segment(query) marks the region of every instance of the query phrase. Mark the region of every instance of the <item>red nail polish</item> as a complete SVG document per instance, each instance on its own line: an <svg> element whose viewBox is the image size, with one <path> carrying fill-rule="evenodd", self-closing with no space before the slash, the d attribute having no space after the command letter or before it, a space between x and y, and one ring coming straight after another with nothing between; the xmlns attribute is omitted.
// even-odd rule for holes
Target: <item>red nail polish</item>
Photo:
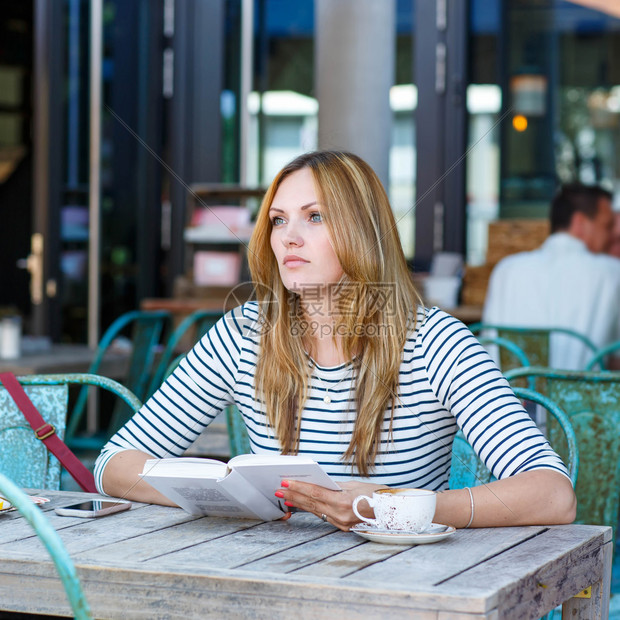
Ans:
<svg viewBox="0 0 620 620"><path fill-rule="evenodd" d="M283 480L281 483L281 486L287 488L289 487L289 482L287 480Z"/></svg>
<svg viewBox="0 0 620 620"><path fill-rule="evenodd" d="M293 503L287 500L287 501L284 502L284 506L285 505L289 507L294 507Z"/></svg>
<svg viewBox="0 0 620 620"><path fill-rule="evenodd" d="M275 494L275 496L279 498L283 498L284 497L284 493L281 491L276 491Z"/></svg>

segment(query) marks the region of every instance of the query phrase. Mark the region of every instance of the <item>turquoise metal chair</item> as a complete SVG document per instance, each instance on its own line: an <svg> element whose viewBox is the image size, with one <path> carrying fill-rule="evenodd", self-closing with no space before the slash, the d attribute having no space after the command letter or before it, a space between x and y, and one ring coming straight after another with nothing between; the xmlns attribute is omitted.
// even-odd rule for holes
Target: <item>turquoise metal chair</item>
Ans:
<svg viewBox="0 0 620 620"><path fill-rule="evenodd" d="M489 330L495 332L498 336L509 340L518 346L526 355L531 365L536 366L549 366L549 348L551 335L563 335L579 341L588 350L594 355L597 351L597 347L585 336L573 330L565 328L543 328L503 326L494 324L475 323L468 326L472 333L477 334ZM508 359L501 359L501 368L507 370L515 367L514 362Z"/></svg>
<svg viewBox="0 0 620 620"><path fill-rule="evenodd" d="M147 397L158 345L161 343L162 335L170 320L170 313L166 311L132 311L121 316L106 330L98 346L88 372L97 375L103 359L115 339L124 334L128 334L131 341L131 353L129 357L128 368L122 382L138 399L143 400ZM82 388L67 423L66 442L73 450L89 450L98 451L109 438L127 422L134 412L132 408L121 402L117 402L112 411L109 423L105 429L95 435L79 435L86 407L88 396L88 388Z"/></svg>
<svg viewBox="0 0 620 620"><path fill-rule="evenodd" d="M531 389L515 387L513 389L517 397L540 405L556 420L561 433L557 433L548 439L555 450L566 455L564 459L573 485L577 483L580 465L580 458L577 437L569 418L559 405L551 399ZM455 437L453 444L451 469L449 487L455 489L476 486L487 483L494 479L491 473L477 455L460 430Z"/></svg>
<svg viewBox="0 0 620 620"><path fill-rule="evenodd" d="M22 487L60 489L61 466L59 462L41 441L36 438L29 424L5 388L0 386L0 471L14 480ZM64 436L68 403L68 385L57 385L55 386L35 386L25 388L26 393L47 422L53 426L61 440Z"/></svg>
<svg viewBox="0 0 620 620"><path fill-rule="evenodd" d="M508 354L512 355L514 359L510 367L519 367L530 366L530 362L529 359L523 350L516 344L510 340L499 336L484 336L478 335L477 338L480 343L481 344L486 347L490 345L493 346L497 346L500 351L504 351Z"/></svg>
<svg viewBox="0 0 620 620"><path fill-rule="evenodd" d="M608 356L619 351L620 349L620 340L599 349L586 366L585 370L597 370L597 365L599 370L605 370L606 366L605 361Z"/></svg>
<svg viewBox="0 0 620 620"><path fill-rule="evenodd" d="M82 620L93 618L87 601L84 594L74 565L60 538L39 507L35 505L29 497L8 477L0 472L0 494L5 498L19 511L32 527L47 549L56 567L62 582L75 618Z"/></svg>
<svg viewBox="0 0 620 620"><path fill-rule="evenodd" d="M194 329L194 340L197 341L224 315L219 311L199 310L186 317L171 334L167 342L156 368L153 373L147 392L148 396L152 395L163 382L169 373L168 371L172 364L175 357L178 356L178 349L181 342Z"/></svg>
<svg viewBox="0 0 620 620"><path fill-rule="evenodd" d="M513 368L526 367L531 365L529 359L523 350L516 344L510 340L499 336L491 336L476 334L477 340L493 355L493 348L496 348L499 355L499 363L502 370ZM534 390L536 389L535 379L529 379L522 387L527 387Z"/></svg>
<svg viewBox="0 0 620 620"><path fill-rule="evenodd" d="M251 450L249 437L245 423L238 409L235 405L230 405L226 410L226 415L227 427L231 452L231 457L241 454L249 454Z"/></svg>
<svg viewBox="0 0 620 620"><path fill-rule="evenodd" d="M452 453L449 483L449 489L460 489L468 487L473 487L488 483L493 479L491 472L477 455L466 439L463 433L459 430L454 438L452 446Z"/></svg>
<svg viewBox="0 0 620 620"><path fill-rule="evenodd" d="M60 489L61 467L59 462L35 436L27 421L5 389L0 386L0 471L22 487L35 488ZM68 374L30 375L17 377L35 406L47 422L53 425L58 436L63 439L65 432L65 423L68 406L68 393L70 385L83 385L96 386L114 394L135 411L141 406L141 402L131 391L112 379L85 373Z"/></svg>
<svg viewBox="0 0 620 620"><path fill-rule="evenodd" d="M505 374L511 382L519 378L532 377L545 382L545 393L566 412L576 433L580 457L579 477L575 489L577 497L577 522L581 523L611 526L616 534L620 504L620 372L566 371L542 367L530 367L510 371Z"/></svg>

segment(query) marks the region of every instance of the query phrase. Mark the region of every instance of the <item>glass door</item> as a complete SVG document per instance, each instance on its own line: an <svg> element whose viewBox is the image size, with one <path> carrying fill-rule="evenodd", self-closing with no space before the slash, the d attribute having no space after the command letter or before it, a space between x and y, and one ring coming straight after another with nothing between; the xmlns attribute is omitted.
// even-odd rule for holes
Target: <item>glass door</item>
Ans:
<svg viewBox="0 0 620 620"><path fill-rule="evenodd" d="M137 308L141 298L157 294L162 254L160 248L161 164L158 160L162 152L164 135L162 82L163 0L106 0L103 4L101 31L103 53L101 65L100 220L100 330L104 329L123 312ZM42 146L35 164L35 221L32 228L45 236L44 251L45 261L41 303L34 306L42 331L59 341L86 342L88 318L89 245L93 243L89 219L90 80L91 4L88 0L65 0L57 3L39 2L36 37L45 47L39 51L35 98L37 115L46 122L35 124L35 139ZM44 91L50 82L52 92Z"/></svg>

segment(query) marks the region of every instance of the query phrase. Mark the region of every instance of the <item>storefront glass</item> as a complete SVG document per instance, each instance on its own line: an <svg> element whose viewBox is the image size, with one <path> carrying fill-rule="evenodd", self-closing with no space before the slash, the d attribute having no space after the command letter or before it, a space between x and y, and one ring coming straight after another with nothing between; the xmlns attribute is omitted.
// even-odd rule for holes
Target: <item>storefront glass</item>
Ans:
<svg viewBox="0 0 620 620"><path fill-rule="evenodd" d="M589 184L601 184L620 195L620 65L615 61L620 51L620 11L611 3L583 1L537 0L474 0L471 4L470 32L471 78L468 90L469 139L467 187L468 205L468 263L473 264L485 263L487 222L497 218L546 218L550 200L560 183L579 181Z"/></svg>

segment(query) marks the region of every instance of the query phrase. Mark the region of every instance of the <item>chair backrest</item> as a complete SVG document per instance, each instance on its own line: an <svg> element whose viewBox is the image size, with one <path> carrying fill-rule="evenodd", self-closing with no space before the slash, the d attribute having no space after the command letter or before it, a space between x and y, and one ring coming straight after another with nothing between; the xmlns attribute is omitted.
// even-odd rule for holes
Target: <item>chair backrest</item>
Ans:
<svg viewBox="0 0 620 620"><path fill-rule="evenodd" d="M245 423L239 411L235 405L229 405L226 410L226 417L230 448L232 457L242 454L249 454L251 450L249 437Z"/></svg>
<svg viewBox="0 0 620 620"><path fill-rule="evenodd" d="M542 328L503 326L494 324L476 323L469 326L472 333L477 334L484 332L484 336L490 332L511 341L524 351L532 366L548 366L550 362L550 341L553 336L568 338L580 342L592 355L597 351L597 347L584 335L571 329L558 327ZM508 359L501 359L502 369L507 370L514 367Z"/></svg>
<svg viewBox="0 0 620 620"><path fill-rule="evenodd" d="M455 436L452 447L452 454L449 484L449 489L458 489L477 486L485 484L491 481L492 475L490 471L484 464L471 446L467 441L460 429Z"/></svg>
<svg viewBox="0 0 620 620"><path fill-rule="evenodd" d="M60 489L61 464L48 450L44 443L36 438L32 429L6 389L0 386L0 472L12 479L21 487L56 489ZM65 433L65 427L68 404L68 385L54 385L52 386L32 386L24 388L27 394L44 419L55 428L56 433L62 439Z"/></svg>
<svg viewBox="0 0 620 620"><path fill-rule="evenodd" d="M172 369L174 369L180 360L179 349L183 339L189 335L193 329L193 340L194 342L201 338L223 315L221 311L199 310L186 317L175 329L170 336L153 374L148 388L147 393L144 397L152 395L159 387L170 373L172 364L176 355L176 363ZM187 350L187 346L183 349Z"/></svg>
<svg viewBox="0 0 620 620"><path fill-rule="evenodd" d="M528 358L530 365L547 365L549 361L549 329L544 329L524 328L500 326L482 323L473 323L468 328L476 335L481 334L485 336L494 335L503 338L512 342L520 348ZM506 370L516 367L510 360L501 358L501 367Z"/></svg>
<svg viewBox="0 0 620 620"><path fill-rule="evenodd" d="M542 367L530 367L506 372L509 382L521 377L536 377L545 381L547 394L567 413L576 433L580 457L580 473L575 490L577 497L577 522L600 525L610 525L616 533L620 503L620 372L566 371Z"/></svg>
<svg viewBox="0 0 620 620"><path fill-rule="evenodd" d="M620 349L620 339L598 350L587 364L585 370L597 370L597 366L601 370L605 370L606 366L605 360L610 354L617 353Z"/></svg>
<svg viewBox="0 0 620 620"><path fill-rule="evenodd" d="M486 347L490 345L497 347L501 355L506 355L511 356L509 367L511 368L531 366L529 359L523 350L516 344L510 340L499 336L484 336L480 335L476 337L481 344Z"/></svg>
<svg viewBox="0 0 620 620"><path fill-rule="evenodd" d="M568 416L555 401L531 389L515 387L513 389L517 397L537 404L544 408L553 420L557 422L558 432L549 437L550 444L561 455L565 454L564 458L571 480L575 485L578 479L580 458L576 433ZM490 482L493 478L491 473L477 455L460 430L455 437L453 445L451 469L449 487L453 489L476 486Z"/></svg>
<svg viewBox="0 0 620 620"><path fill-rule="evenodd" d="M19 487L16 483L0 472L0 494L7 499L23 516L33 528L49 552L61 579L75 618L81 620L92 619L92 615L87 601L84 595L75 567L60 538L43 513Z"/></svg>
<svg viewBox="0 0 620 620"><path fill-rule="evenodd" d="M59 386L66 391L69 385L91 386L100 388L115 395L132 414L141 407L142 403L131 390L112 379L89 373L65 373L63 374L35 375L27 375L18 377L19 382L24 386L41 386L39 389L44 393ZM81 442L79 437L74 436L71 441L66 432L64 439L70 448L78 451L84 449L99 451L108 437L105 432L101 437L86 438ZM37 402L33 401L45 419L50 422L51 417L49 413L51 406L39 407ZM45 485L45 488L59 488L58 484L53 485ZM34 388L28 387L27 392ZM64 420L61 428L64 430ZM66 404L63 412L66 413Z"/></svg>
<svg viewBox="0 0 620 620"><path fill-rule="evenodd" d="M113 322L103 335L95 353L93 361L89 368L89 374L97 374L105 354L114 340L127 330L130 330L131 348L126 375L122 379L123 384L140 400L144 400L148 394L157 346L160 342L164 329L170 320L170 313L166 311L132 311L123 315ZM72 444L79 429L85 412L88 395L88 388L81 389L71 414L67 427L67 443ZM133 413L132 409L121 402L116 402L105 435L107 439L123 426Z"/></svg>
<svg viewBox="0 0 620 620"><path fill-rule="evenodd" d="M523 350L511 340L498 336L490 336L477 334L476 338L486 348L493 358L497 360L502 371L516 368L531 366L529 359ZM524 381L520 386L536 390L536 380L534 378Z"/></svg>

